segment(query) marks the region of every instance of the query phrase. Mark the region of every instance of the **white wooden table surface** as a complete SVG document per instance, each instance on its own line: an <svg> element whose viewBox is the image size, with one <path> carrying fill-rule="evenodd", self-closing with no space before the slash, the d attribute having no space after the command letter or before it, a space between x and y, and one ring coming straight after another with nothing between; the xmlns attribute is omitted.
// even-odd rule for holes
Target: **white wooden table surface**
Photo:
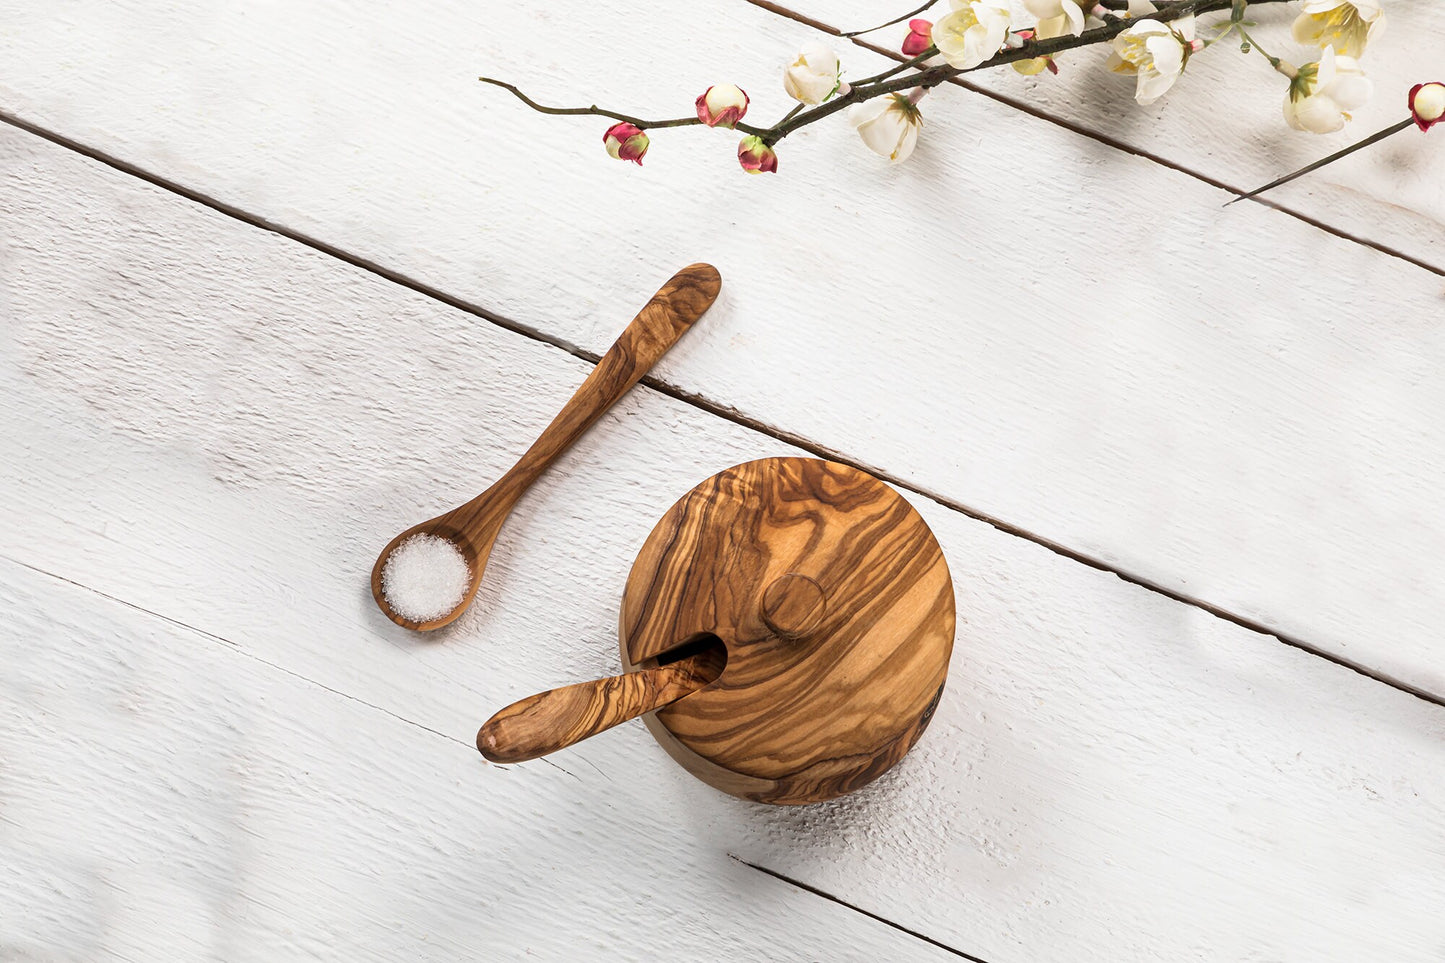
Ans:
<svg viewBox="0 0 1445 963"><path fill-rule="evenodd" d="M1404 115L1392 97L1438 68L1445 9L1427 0L1390 0L1391 29L1369 53L1380 94L1345 135L1306 139L1278 121L1278 80L1228 49L1200 55L1167 100L1145 111L1077 54L1057 81L1002 73L934 92L918 154L887 169L839 122L786 139L778 176L742 177L728 135L696 129L659 133L642 169L605 158L597 119L542 118L474 80L481 73L516 79L546 103L602 103L675 116L710 82L741 83L760 118L786 111L777 65L800 43L902 12L872 0L643 8L610 0L557 10L488 2L0 0L0 702L0 959L541 959L1122 961L1445 960L1445 516L1441 510L1445 447L1445 134L1402 136L1260 203L1221 208L1224 185L1249 187ZM742 460L787 452L821 453L875 470L910 497L940 538L955 576L960 627L947 691L929 732L901 766L857 795L813 808L765 808L720 795L681 771L635 722L541 762L491 767L471 746L478 723L512 698L615 671L615 608L632 558L661 511L701 478ZM406 634L376 612L365 583L375 552L398 529L469 497L513 462L653 289L692 259L719 266L724 296L692 333L523 500L499 542L475 608L436 638ZM832 39L855 76L886 62L868 50ZM1260 8L1266 30L1293 13Z"/></svg>

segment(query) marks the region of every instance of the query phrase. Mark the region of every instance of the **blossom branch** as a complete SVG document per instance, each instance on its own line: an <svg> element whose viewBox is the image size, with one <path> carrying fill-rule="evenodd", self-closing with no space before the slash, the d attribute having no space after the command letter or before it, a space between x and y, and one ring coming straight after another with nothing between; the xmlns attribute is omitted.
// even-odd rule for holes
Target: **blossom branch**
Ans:
<svg viewBox="0 0 1445 963"><path fill-rule="evenodd" d="M774 126L761 135L768 144L775 144L795 130L824 118L855 103L917 87L930 88L962 74L1044 56L1049 56L1069 50L1110 41L1130 27L1135 21L1125 19L1109 23L1076 36L1068 35L1045 39L1032 39L1017 47L1004 50L975 67L963 68L941 65L926 68L909 75L854 85L848 92ZM1177 0L1163 5L1149 19L1165 22L1190 14L1200 14L1232 9L1236 0ZM935 51L928 51L908 63L922 63ZM1252 0L1256 3L1276 3L1285 0Z"/></svg>
<svg viewBox="0 0 1445 963"><path fill-rule="evenodd" d="M820 23L819 28L849 39L909 20L909 32L899 53L858 38L851 42L895 60L887 69L857 80L844 79L836 52L816 41L806 44L785 71L783 88L799 103L768 127L741 123L750 103L746 92L732 84L713 85L695 99L696 116L650 120L596 106L552 107L538 103L511 83L485 76L478 80L508 91L532 110L549 115L592 115L616 120L603 136L604 146L612 157L641 164L649 145L648 130L702 125L735 129L745 135L738 146L738 163L752 174L777 170L775 144L801 128L868 101L877 101L849 115L867 147L895 162L909 156L922 123L917 103L932 88L974 71L1013 65L1020 73L1059 72L1053 57L1070 50L1102 44L1111 45L1110 69L1137 77L1136 101L1147 106L1168 90L1193 54L1237 31L1245 51L1256 50L1292 80L1285 115L1291 126L1323 132L1340 128L1363 85L1349 80L1364 76L1350 56L1337 52L1323 40L1343 37L1361 49L1369 32L1384 23L1378 10L1360 9L1376 0L1340 0L1328 10L1301 13L1293 30L1317 33L1324 55L1321 62L1296 69L1270 55L1247 33L1244 13L1249 3L1281 3L1287 0L1167 0L1145 14L1130 0L1057 0L1059 15L1043 17L1036 28L1011 30L1009 4L994 0L959 3L937 24L915 18L938 2L932 0L878 26L842 34ZM1194 15L1229 12L1230 19L1212 40L1195 39ZM1324 60L1334 89L1319 79ZM1082 30L1081 12L1099 26ZM1430 85L1426 102L1434 104L1436 85ZM1038 36L1047 21L1049 37ZM1346 79L1335 85L1336 72Z"/></svg>

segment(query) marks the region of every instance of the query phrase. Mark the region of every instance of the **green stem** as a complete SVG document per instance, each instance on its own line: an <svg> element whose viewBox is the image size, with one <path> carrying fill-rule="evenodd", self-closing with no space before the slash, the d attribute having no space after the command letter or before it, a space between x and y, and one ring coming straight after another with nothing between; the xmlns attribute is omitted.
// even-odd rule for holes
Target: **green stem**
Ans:
<svg viewBox="0 0 1445 963"><path fill-rule="evenodd" d="M1249 44L1252 49L1257 51L1269 61L1272 67L1279 69L1281 62L1280 58L1274 57L1264 50L1251 36L1240 22L1234 22L1232 25L1238 32L1245 42Z"/></svg>
<svg viewBox="0 0 1445 963"><path fill-rule="evenodd" d="M1203 41L1205 49L1206 48L1222 41L1235 31L1238 23L1234 21L1230 21L1225 23L1216 35Z"/></svg>

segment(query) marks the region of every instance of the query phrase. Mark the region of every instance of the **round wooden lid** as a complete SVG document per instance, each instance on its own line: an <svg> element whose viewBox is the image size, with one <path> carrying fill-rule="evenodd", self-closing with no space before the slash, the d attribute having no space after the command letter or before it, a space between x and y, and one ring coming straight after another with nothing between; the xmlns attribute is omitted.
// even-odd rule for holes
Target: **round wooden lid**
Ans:
<svg viewBox="0 0 1445 963"><path fill-rule="evenodd" d="M809 803L853 790L881 774L906 753L928 722L943 688L956 622L951 578L940 547L918 512L889 487L861 470L813 458L772 458L742 464L709 478L678 501L654 528L629 573L619 626L623 660L629 669L650 666L683 643L716 634L726 648L727 662L717 681L649 717L648 725L666 748L695 774L725 791L764 802Z"/></svg>

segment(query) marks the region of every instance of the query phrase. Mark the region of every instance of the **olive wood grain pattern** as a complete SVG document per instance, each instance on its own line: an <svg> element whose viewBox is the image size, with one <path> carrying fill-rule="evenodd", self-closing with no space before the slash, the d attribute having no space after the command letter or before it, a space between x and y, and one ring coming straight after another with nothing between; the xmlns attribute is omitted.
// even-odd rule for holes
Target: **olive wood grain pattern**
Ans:
<svg viewBox="0 0 1445 963"><path fill-rule="evenodd" d="M382 611L395 623L416 630L431 630L446 625L463 613L474 597L498 533L519 498L553 462L575 442L594 422L652 368L667 350L709 309L720 291L721 278L713 266L697 262L675 274L640 311L541 435L506 474L480 495L457 508L405 530L390 541L379 554L371 574L371 592ZM382 571L388 554L406 538L423 532L453 540L467 560L472 578L465 594L453 612L423 623L408 619L391 609L382 590Z"/></svg>
<svg viewBox="0 0 1445 963"><path fill-rule="evenodd" d="M618 676L558 688L527 697L495 713L479 730L476 743L483 757L495 763L523 762L561 749L638 716L670 704L705 687L719 676L725 656L719 645L669 664L629 672Z"/></svg>
<svg viewBox="0 0 1445 963"><path fill-rule="evenodd" d="M629 576L619 619L623 663L631 669L651 666L679 639L710 632L724 641L728 662L716 682L646 718L647 726L668 751L694 774L722 790L756 801L792 804L820 801L857 789L894 765L922 734L941 696L955 634L953 585L940 547L917 511L886 485L862 471L813 458L773 458L742 464L705 480L671 508L649 535Z"/></svg>

